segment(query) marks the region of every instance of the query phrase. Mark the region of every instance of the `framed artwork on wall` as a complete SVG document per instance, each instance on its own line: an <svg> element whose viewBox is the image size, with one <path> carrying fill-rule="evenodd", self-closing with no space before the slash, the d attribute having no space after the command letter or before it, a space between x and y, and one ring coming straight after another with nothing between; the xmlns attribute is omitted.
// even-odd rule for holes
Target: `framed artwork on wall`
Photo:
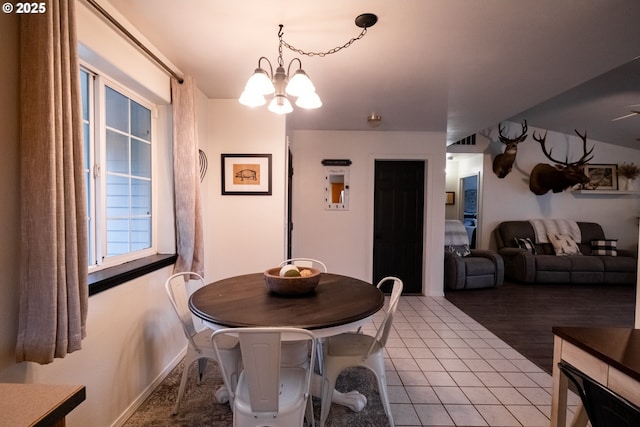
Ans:
<svg viewBox="0 0 640 427"><path fill-rule="evenodd" d="M221 171L222 195L272 195L272 169L271 164L272 158L272 154L221 154Z"/></svg>
<svg viewBox="0 0 640 427"><path fill-rule="evenodd" d="M584 169L584 173L589 179L589 183L585 185L585 189L592 190L618 190L618 183L617 164L587 164Z"/></svg>
<svg viewBox="0 0 640 427"><path fill-rule="evenodd" d="M446 200L445 204L448 205L454 205L455 203L455 192L451 192L447 191L446 194Z"/></svg>

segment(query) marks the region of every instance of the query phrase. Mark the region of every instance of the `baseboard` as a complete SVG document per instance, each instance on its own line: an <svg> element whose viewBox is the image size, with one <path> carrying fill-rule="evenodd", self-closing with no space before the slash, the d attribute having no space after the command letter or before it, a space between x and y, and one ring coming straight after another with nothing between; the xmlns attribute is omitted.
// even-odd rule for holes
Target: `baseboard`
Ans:
<svg viewBox="0 0 640 427"><path fill-rule="evenodd" d="M122 427L126 422L153 392L160 384L184 358L186 354L187 348L186 346L165 368L145 389L111 425L111 427Z"/></svg>

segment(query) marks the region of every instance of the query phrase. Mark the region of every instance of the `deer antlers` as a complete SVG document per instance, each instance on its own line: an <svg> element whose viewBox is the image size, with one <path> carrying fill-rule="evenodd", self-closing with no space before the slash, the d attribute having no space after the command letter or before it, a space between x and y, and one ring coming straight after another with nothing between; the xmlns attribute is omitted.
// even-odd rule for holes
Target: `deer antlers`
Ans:
<svg viewBox="0 0 640 427"><path fill-rule="evenodd" d="M593 158L592 153L595 146L592 146L590 150L587 150L587 138L586 131L584 135L579 133L576 129L574 129L575 133L582 139L583 143L583 155L578 161L574 162L568 162L568 152L564 162L555 159L551 157L552 149L551 147L547 152L545 141L546 139L547 132L541 137L537 136L534 130L533 136L534 140L540 143L543 152L546 157L553 162L560 165L566 166L580 166L585 164Z"/></svg>
<svg viewBox="0 0 640 427"><path fill-rule="evenodd" d="M569 162L568 157L568 152L564 162L554 159L551 155L552 149L547 150L545 142L547 133L545 132L544 136L538 136L534 131L533 138L540 143L544 155L556 165L552 165L539 163L533 169L530 175L529 189L536 195L542 195L546 193L550 190L557 193L578 184L585 184L589 182L589 178L584 173L583 166L592 159L593 147L587 151L586 134L582 135L575 129L576 134L583 140L583 154L580 159L574 162Z"/></svg>
<svg viewBox="0 0 640 427"><path fill-rule="evenodd" d="M528 125L525 119L522 124L522 132L519 137L513 138L508 138L503 135L503 128L501 123L498 128L499 132L499 137L500 141L504 144L516 144L524 141L527 137L527 133Z"/></svg>
<svg viewBox="0 0 640 427"><path fill-rule="evenodd" d="M494 158L493 165L493 172L500 178L504 178L512 169L517 153L517 145L521 142L525 141L527 137L527 131L528 127L525 119L522 124L522 133L515 138L507 138L503 133L504 128L501 123L499 126L499 140L506 145L505 151Z"/></svg>

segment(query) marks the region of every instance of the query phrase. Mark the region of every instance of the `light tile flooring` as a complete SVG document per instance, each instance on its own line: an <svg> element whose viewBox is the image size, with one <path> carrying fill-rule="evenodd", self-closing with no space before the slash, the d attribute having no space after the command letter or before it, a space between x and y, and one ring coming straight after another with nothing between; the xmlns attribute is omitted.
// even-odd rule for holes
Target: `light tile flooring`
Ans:
<svg viewBox="0 0 640 427"><path fill-rule="evenodd" d="M402 296L393 323L393 328L386 347L387 355L386 364L388 387L394 421L397 426L550 426L551 376L538 367L456 307L443 297ZM380 313L363 330L375 334L375 325L382 319ZM575 410L580 398L570 392L569 403L571 414Z"/></svg>

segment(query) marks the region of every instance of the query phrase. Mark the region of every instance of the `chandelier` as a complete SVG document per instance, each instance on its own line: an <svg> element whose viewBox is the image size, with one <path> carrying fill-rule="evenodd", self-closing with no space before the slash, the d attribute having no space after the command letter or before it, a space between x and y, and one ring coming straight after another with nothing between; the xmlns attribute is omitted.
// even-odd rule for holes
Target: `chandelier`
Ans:
<svg viewBox="0 0 640 427"><path fill-rule="evenodd" d="M279 114L287 114L293 111L293 107L288 97L297 98L295 102L296 106L306 109L314 109L322 106L322 102L312 82L302 67L302 63L299 58L295 58L290 61L285 71L283 56L283 48L285 47L301 55L323 57L337 52L348 47L357 40L362 39L367 32L367 28L373 26L377 21L377 15L367 13L359 15L355 20L356 25L362 29L361 34L342 45L325 52L306 52L294 47L283 40L283 24L279 25L278 37L279 41L277 67L274 74L272 65L267 57L259 57L258 66L247 82L239 100L241 104L251 107L256 107L265 105L267 101L266 97L273 95L268 107L269 111ZM268 72L263 66L263 62L268 65Z"/></svg>

